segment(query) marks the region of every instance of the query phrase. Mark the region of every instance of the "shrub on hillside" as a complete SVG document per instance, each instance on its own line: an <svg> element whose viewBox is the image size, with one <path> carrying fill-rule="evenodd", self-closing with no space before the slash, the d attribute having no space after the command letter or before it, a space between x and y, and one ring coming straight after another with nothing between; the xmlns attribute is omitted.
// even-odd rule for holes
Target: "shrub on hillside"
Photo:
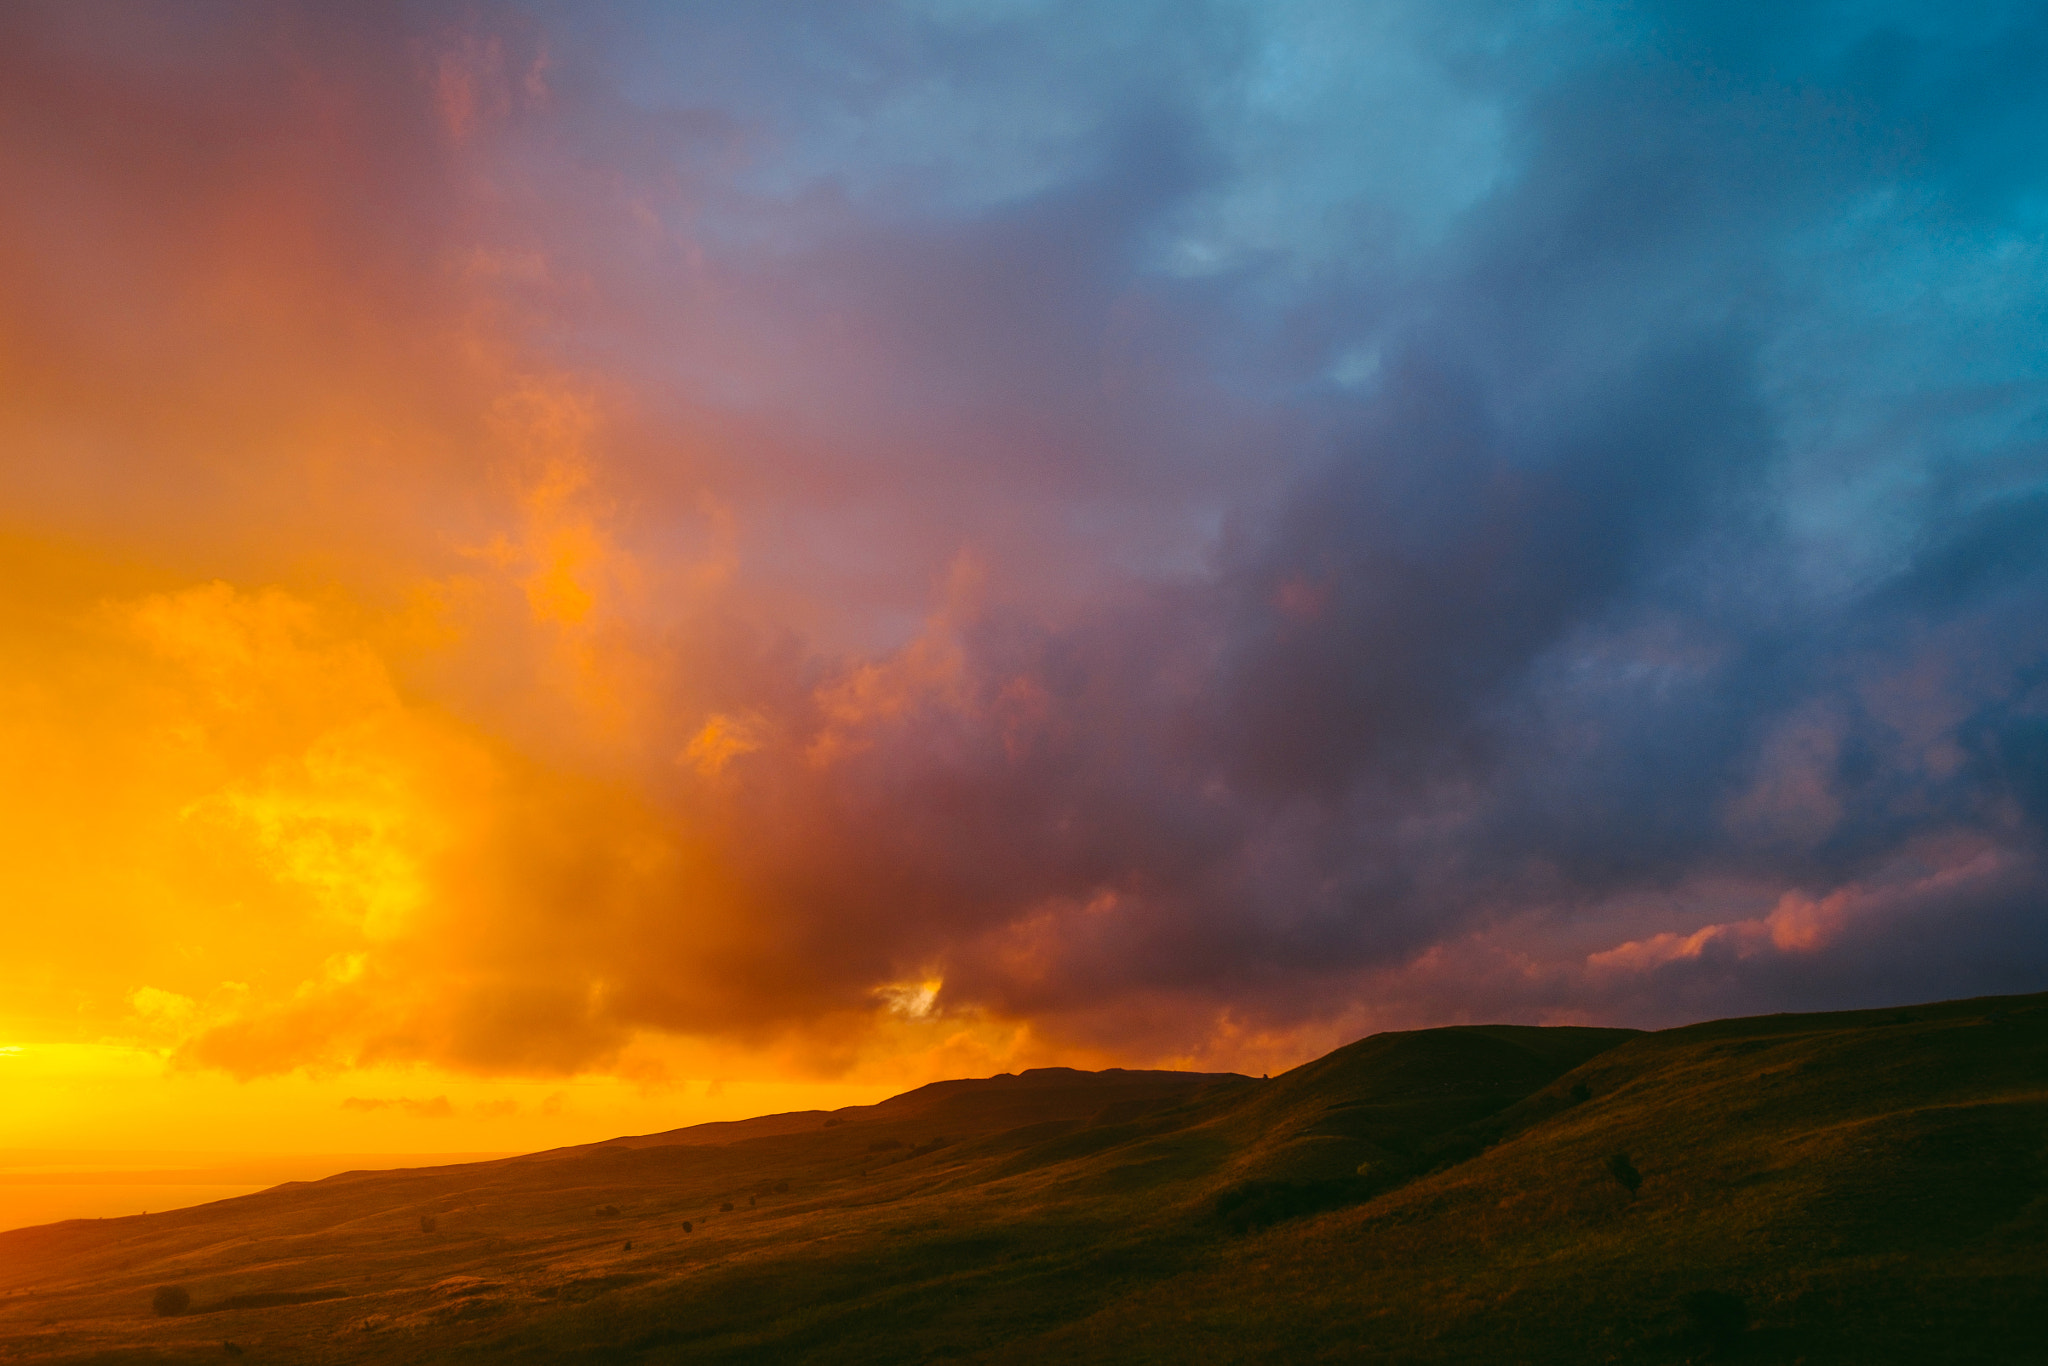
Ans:
<svg viewBox="0 0 2048 1366"><path fill-rule="evenodd" d="M1606 1169L1612 1178L1626 1189L1632 1199L1641 1186L1643 1178L1626 1153L1616 1153L1606 1160Z"/></svg>
<svg viewBox="0 0 2048 1366"><path fill-rule="evenodd" d="M189 1293L183 1286L164 1286L157 1289L152 1296L151 1307L156 1315L165 1317L181 1315L189 1309L192 1300Z"/></svg>
<svg viewBox="0 0 2048 1366"><path fill-rule="evenodd" d="M1227 1189L1217 1196L1216 1215L1234 1232L1243 1233L1258 1230L1287 1219L1359 1203L1371 1198L1379 1188L1378 1183L1365 1177L1299 1181L1243 1181Z"/></svg>
<svg viewBox="0 0 2048 1366"><path fill-rule="evenodd" d="M1499 1133L1486 1126L1476 1130L1451 1134L1419 1145L1418 1160L1423 1170L1436 1170L1466 1162L1484 1152L1491 1142L1498 1141Z"/></svg>
<svg viewBox="0 0 2048 1366"><path fill-rule="evenodd" d="M720 1208L720 1212L731 1212L734 1208L732 1202L728 1200L721 1203Z"/></svg>
<svg viewBox="0 0 2048 1366"><path fill-rule="evenodd" d="M1581 1104L1591 1100L1591 1092L1589 1086L1583 1082L1575 1083L1569 1090L1569 1097L1574 1104Z"/></svg>
<svg viewBox="0 0 2048 1366"><path fill-rule="evenodd" d="M616 1217L620 1212L618 1207L613 1204L606 1204L596 1208L594 1212L597 1217L603 1218Z"/></svg>
<svg viewBox="0 0 2048 1366"><path fill-rule="evenodd" d="M422 1214L419 1218L418 1223L420 1231L424 1234L435 1233L437 1226L437 1220L435 1216Z"/></svg>
<svg viewBox="0 0 2048 1366"><path fill-rule="evenodd" d="M1748 1317L1746 1305L1740 1297L1724 1291L1700 1290L1688 1294L1682 1302L1682 1307L1698 1332L1716 1349L1726 1349L1735 1345L1747 1329Z"/></svg>

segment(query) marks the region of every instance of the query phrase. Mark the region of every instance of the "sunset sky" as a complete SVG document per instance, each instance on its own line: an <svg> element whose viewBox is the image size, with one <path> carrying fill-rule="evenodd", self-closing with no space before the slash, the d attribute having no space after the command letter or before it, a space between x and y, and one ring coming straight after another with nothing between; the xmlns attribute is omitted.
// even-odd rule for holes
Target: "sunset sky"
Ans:
<svg viewBox="0 0 2048 1366"><path fill-rule="evenodd" d="M764 1111L869 1101L929 1080L1051 1064L1277 1071L1372 1030L1481 1020L1639 1025L2048 988L2048 12L2041 5L997 0L780 3L50 3L0 8L0 1149L514 1151Z"/></svg>

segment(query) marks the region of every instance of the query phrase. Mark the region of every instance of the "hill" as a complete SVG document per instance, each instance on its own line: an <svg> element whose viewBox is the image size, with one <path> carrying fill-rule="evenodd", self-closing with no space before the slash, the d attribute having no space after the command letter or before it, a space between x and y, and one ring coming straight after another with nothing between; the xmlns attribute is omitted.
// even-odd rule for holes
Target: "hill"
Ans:
<svg viewBox="0 0 2048 1366"><path fill-rule="evenodd" d="M304 1362L1259 1361L2019 1361L2040 1359L2036 1304L2048 1269L2048 996L1729 1021L1660 1032L1489 1026L1375 1035L1267 1082L1229 1075L1052 1070L930 1086L876 1105L707 1126L461 1167L344 1174L193 1209L0 1233L0 1359L27 1362L176 1362L242 1359ZM155 1316L151 1294L173 1284L190 1296L184 1314Z"/></svg>

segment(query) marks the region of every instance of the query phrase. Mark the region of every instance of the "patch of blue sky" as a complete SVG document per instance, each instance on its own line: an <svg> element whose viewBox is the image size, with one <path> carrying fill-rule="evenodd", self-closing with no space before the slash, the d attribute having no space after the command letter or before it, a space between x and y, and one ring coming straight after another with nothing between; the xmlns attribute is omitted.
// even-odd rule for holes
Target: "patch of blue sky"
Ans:
<svg viewBox="0 0 2048 1366"><path fill-rule="evenodd" d="M1817 589L1836 592L1893 572L1907 562L1930 517L1948 517L1973 504L2038 488L2048 473L2043 427L2048 401L2048 251L2038 234L1997 222L1967 228L1918 212L1931 193L1927 186L1885 185L1783 244L1782 271L1798 284L1801 306L1783 313L1762 349L1762 379L1786 453L1780 510ZM1947 485L1948 497L1927 497L1936 484Z"/></svg>
<svg viewBox="0 0 2048 1366"><path fill-rule="evenodd" d="M1224 169L1177 207L1158 231L1151 261L1167 273L1195 276L1249 269L1278 272L1290 281L1358 278L1400 269L1418 252L1434 247L1465 212L1495 191L1507 169L1504 111L1497 95L1462 84L1435 53L1408 6L1297 3L1257 6L1241 55L1230 70L1212 72L1195 95L1205 140Z"/></svg>

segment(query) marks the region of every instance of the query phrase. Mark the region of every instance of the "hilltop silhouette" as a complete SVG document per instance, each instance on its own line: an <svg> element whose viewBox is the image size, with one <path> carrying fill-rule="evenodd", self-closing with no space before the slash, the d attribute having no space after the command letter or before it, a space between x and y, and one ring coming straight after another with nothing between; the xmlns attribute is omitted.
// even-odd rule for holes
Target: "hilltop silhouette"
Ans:
<svg viewBox="0 0 2048 1366"><path fill-rule="evenodd" d="M2048 1252L2048 995L1860 1012L1728 1020L1665 1031L1479 1026L1374 1035L1279 1076L1053 1069L930 1085L872 1106L765 1116L467 1165L338 1175L166 1214L54 1224L0 1234L0 1359L23 1362L518 1362L1287 1361L1360 1358L1413 1361L2019 1361L2039 1349L2037 1302Z"/></svg>

